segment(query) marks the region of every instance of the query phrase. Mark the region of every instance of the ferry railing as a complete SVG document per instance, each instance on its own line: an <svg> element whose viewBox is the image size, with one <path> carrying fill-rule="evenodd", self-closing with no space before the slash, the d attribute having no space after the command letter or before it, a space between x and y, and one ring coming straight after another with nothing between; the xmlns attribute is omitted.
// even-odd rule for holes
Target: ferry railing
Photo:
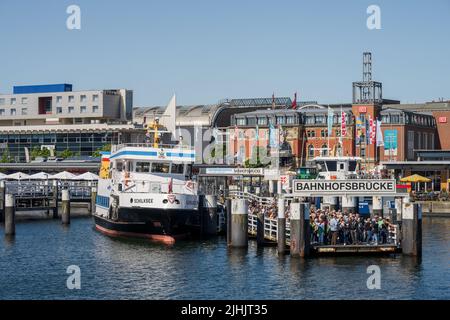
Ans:
<svg viewBox="0 0 450 320"><path fill-rule="evenodd" d="M118 190L123 193L162 193L167 194L169 193L170 185L172 185L172 193L177 194L189 194L196 195L198 185L194 182L189 181L183 182L177 182L175 181L171 183L167 182L157 182L145 180L122 180L119 182L122 186L122 190Z"/></svg>
<svg viewBox="0 0 450 320"><path fill-rule="evenodd" d="M152 143L125 143L123 144L114 145L110 148L112 152L116 152L122 149L127 147L144 148L154 148L154 144ZM161 148L166 149L173 149L188 150L193 151L194 149L193 147L189 145L177 144L158 144L158 148L161 149Z"/></svg>

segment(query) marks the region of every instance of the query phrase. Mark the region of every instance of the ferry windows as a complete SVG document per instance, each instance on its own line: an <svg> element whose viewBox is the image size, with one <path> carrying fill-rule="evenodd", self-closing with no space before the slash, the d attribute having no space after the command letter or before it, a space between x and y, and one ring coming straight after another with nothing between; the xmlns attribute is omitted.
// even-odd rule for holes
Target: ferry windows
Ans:
<svg viewBox="0 0 450 320"><path fill-rule="evenodd" d="M116 170L119 172L123 171L123 162L119 161L117 161L116 164Z"/></svg>
<svg viewBox="0 0 450 320"><path fill-rule="evenodd" d="M169 173L170 165L169 163L153 163L152 166L152 172L157 173Z"/></svg>
<svg viewBox="0 0 450 320"><path fill-rule="evenodd" d="M137 162L136 165L136 169L135 171L139 173L148 173L150 170L150 163L148 162Z"/></svg>
<svg viewBox="0 0 450 320"><path fill-rule="evenodd" d="M184 164L180 164L172 163L171 172L173 174L183 174L184 170Z"/></svg>

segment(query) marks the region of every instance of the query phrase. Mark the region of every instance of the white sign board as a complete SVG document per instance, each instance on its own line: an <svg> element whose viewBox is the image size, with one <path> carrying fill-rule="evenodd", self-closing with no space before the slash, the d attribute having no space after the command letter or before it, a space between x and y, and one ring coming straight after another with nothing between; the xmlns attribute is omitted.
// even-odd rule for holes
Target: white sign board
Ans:
<svg viewBox="0 0 450 320"><path fill-rule="evenodd" d="M393 179L364 179L330 180L301 180L297 179L293 181L293 195L298 196L331 195L335 196L344 195L363 195L367 196L380 195L392 195L396 193L396 181Z"/></svg>
<svg viewBox="0 0 450 320"><path fill-rule="evenodd" d="M260 176L264 175L264 169L262 168L206 168L205 172L207 173L205 174L218 175L251 175Z"/></svg>

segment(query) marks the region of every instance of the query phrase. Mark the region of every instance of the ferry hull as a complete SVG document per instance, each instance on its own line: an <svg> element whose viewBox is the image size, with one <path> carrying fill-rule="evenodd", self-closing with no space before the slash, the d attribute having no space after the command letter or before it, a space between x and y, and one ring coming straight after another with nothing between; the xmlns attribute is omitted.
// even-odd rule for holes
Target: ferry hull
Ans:
<svg viewBox="0 0 450 320"><path fill-rule="evenodd" d="M187 226L187 222L192 215L197 212L194 210L178 210L156 209L149 209L121 208L119 211L119 218L117 221L96 215L94 217L96 229L104 234L114 237L136 238L145 239L156 242L161 242L167 244L174 244L177 240L185 238L189 235L189 230Z"/></svg>

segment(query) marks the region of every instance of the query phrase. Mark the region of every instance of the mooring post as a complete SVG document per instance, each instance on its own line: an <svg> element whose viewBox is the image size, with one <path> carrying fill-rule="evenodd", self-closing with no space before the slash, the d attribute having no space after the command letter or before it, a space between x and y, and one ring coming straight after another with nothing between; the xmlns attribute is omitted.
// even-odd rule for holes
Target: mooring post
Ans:
<svg viewBox="0 0 450 320"><path fill-rule="evenodd" d="M5 198L5 182L6 181L2 180L0 182L0 223L4 223L5 219Z"/></svg>
<svg viewBox="0 0 450 320"><path fill-rule="evenodd" d="M243 199L232 199L232 207L231 227L232 231L231 236L231 247L248 247L248 205L247 200Z"/></svg>
<svg viewBox="0 0 450 320"><path fill-rule="evenodd" d="M260 247L264 246L265 241L264 222L265 217L264 216L264 212L261 211L261 210L256 213L257 215L257 246Z"/></svg>
<svg viewBox="0 0 450 320"><path fill-rule="evenodd" d="M278 254L283 255L285 254L286 248L286 228L285 207L284 200L281 196L278 200L278 210L277 231L277 248Z"/></svg>
<svg viewBox="0 0 450 320"><path fill-rule="evenodd" d="M11 236L15 235L15 198L13 194L6 194L5 197L5 236Z"/></svg>
<svg viewBox="0 0 450 320"><path fill-rule="evenodd" d="M59 193L58 186L58 182L57 180L53 180L52 190L53 200L53 219L57 219L58 217L58 210L59 204L58 197L59 199L58 191Z"/></svg>
<svg viewBox="0 0 450 320"><path fill-rule="evenodd" d="M401 222L402 217L402 213L403 201L402 197L399 197L395 198L395 206L397 214L397 218L396 219L397 223Z"/></svg>
<svg viewBox="0 0 450 320"><path fill-rule="evenodd" d="M66 225L70 224L70 197L69 190L67 189L63 189L62 192L62 211L61 218L62 224Z"/></svg>
<svg viewBox="0 0 450 320"><path fill-rule="evenodd" d="M97 192L97 188L96 186L92 186L91 189L91 198L90 209L91 215L94 215L96 210L96 204Z"/></svg>
<svg viewBox="0 0 450 320"><path fill-rule="evenodd" d="M301 231L300 240L300 247L299 251L300 257L304 258L309 256L310 252L310 225L309 221L310 217L310 204L308 203L301 203L300 206L300 233Z"/></svg>
<svg viewBox="0 0 450 320"><path fill-rule="evenodd" d="M420 204L415 203L411 203L407 201L403 202L402 211L402 236L401 241L402 253L406 255L417 256L421 257L422 253L422 209Z"/></svg>
<svg viewBox="0 0 450 320"><path fill-rule="evenodd" d="M292 202L290 208L290 212L291 216L290 217L290 253L292 257L300 257L300 242L301 232L300 228L301 228L300 222L301 208L301 204L298 202Z"/></svg>
<svg viewBox="0 0 450 320"><path fill-rule="evenodd" d="M205 225L204 229L204 233L209 236L218 234L217 233L218 228L217 221L217 199L215 195L205 195L204 198L204 221Z"/></svg>
<svg viewBox="0 0 450 320"><path fill-rule="evenodd" d="M232 207L232 200L228 198L225 200L226 208L226 221L227 243L228 246L231 246L231 238L232 230L231 226L232 214L231 215Z"/></svg>

